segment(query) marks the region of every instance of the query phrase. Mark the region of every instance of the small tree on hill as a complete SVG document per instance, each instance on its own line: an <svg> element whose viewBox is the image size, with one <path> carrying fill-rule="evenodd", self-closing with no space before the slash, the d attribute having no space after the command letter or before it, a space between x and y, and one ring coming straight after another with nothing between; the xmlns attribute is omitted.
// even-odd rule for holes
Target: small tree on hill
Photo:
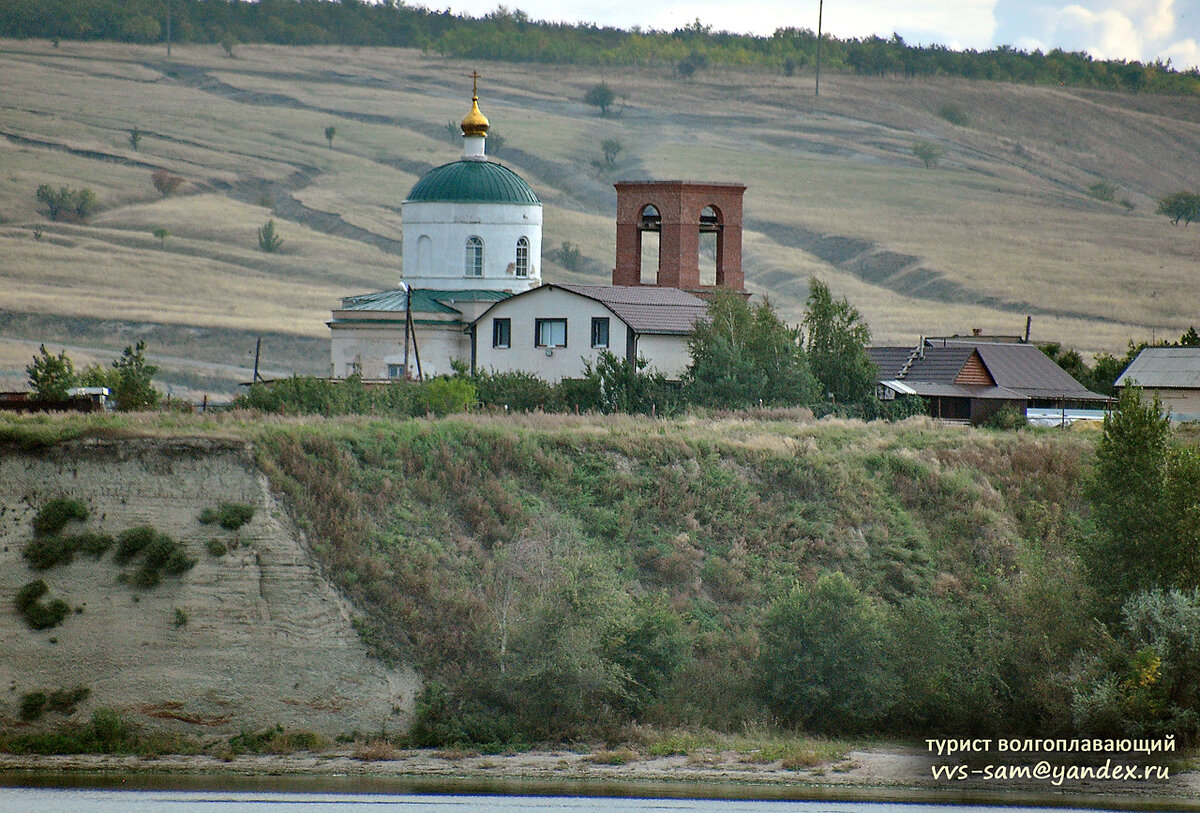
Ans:
<svg viewBox="0 0 1200 813"><path fill-rule="evenodd" d="M610 109L616 97L615 91L606 83L602 82L589 88L586 92L584 98L585 103L591 106L598 108L601 116L607 116Z"/></svg>
<svg viewBox="0 0 1200 813"><path fill-rule="evenodd" d="M912 149L913 154L922 161L927 169L932 169L945 154L945 150L939 145L935 143L927 141L920 141L913 144Z"/></svg>
<svg viewBox="0 0 1200 813"><path fill-rule="evenodd" d="M167 229L163 227L160 227L153 229L152 233L155 238L160 239L160 247L165 248L165 241L167 237L171 236L171 232Z"/></svg>
<svg viewBox="0 0 1200 813"><path fill-rule="evenodd" d="M334 138L336 134L336 126L330 125L325 127L324 131L324 135L328 142L329 147L332 148Z"/></svg>
<svg viewBox="0 0 1200 813"><path fill-rule="evenodd" d="M64 186L56 190L46 183L37 188L36 196L45 208L46 213L53 221L84 222L98 209L98 198L90 188L74 189Z"/></svg>
<svg viewBox="0 0 1200 813"><path fill-rule="evenodd" d="M610 167L614 165L617 157L623 149L623 144L619 139L613 138L602 140L601 147L606 165Z"/></svg>
<svg viewBox="0 0 1200 813"><path fill-rule="evenodd" d="M865 352L870 339L870 329L859 312L845 297L835 301L826 285L816 278L810 278L810 290L803 324L808 333L806 347L810 367L826 393L831 393L838 402L860 402L873 393L876 369Z"/></svg>
<svg viewBox="0 0 1200 813"><path fill-rule="evenodd" d="M128 138L130 144L135 151L138 151L140 142L142 135L141 131L136 127L130 131L129 140Z"/></svg>
<svg viewBox="0 0 1200 813"><path fill-rule="evenodd" d="M275 227L273 219L269 219L266 224L258 229L258 243L261 250L268 253L274 253L279 250L283 242L282 238L276 233Z"/></svg>
<svg viewBox="0 0 1200 813"><path fill-rule="evenodd" d="M43 344L26 369L30 385L39 400L58 402L66 401L69 397L68 390L76 385L77 378L72 362L64 351L56 356L50 353Z"/></svg>
<svg viewBox="0 0 1200 813"><path fill-rule="evenodd" d="M181 186L184 180L181 176L174 175L165 169L160 168L153 171L152 176L152 183L155 188L164 198L174 193Z"/></svg>
<svg viewBox="0 0 1200 813"><path fill-rule="evenodd" d="M1173 225L1177 225L1182 220L1185 226L1196 220L1200 220L1200 194L1184 192L1176 192L1160 198L1157 202L1157 212L1170 218Z"/></svg>

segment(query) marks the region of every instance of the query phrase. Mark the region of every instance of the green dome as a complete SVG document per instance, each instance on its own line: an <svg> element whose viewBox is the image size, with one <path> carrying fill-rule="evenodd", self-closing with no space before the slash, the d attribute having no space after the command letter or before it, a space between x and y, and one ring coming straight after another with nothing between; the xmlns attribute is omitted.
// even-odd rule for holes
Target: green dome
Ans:
<svg viewBox="0 0 1200 813"><path fill-rule="evenodd" d="M432 169L414 185L405 202L472 202L493 203L540 204L539 200L528 184L512 171L496 163L486 160L461 160Z"/></svg>

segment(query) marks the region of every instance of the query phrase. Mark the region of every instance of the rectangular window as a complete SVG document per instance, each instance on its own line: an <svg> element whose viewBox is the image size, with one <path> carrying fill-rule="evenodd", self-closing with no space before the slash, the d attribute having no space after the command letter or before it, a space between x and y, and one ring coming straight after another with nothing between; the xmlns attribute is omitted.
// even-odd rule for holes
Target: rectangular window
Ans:
<svg viewBox="0 0 1200 813"><path fill-rule="evenodd" d="M509 348L511 344L511 319L507 318L498 318L493 320L493 337L492 344L493 348Z"/></svg>
<svg viewBox="0 0 1200 813"><path fill-rule="evenodd" d="M591 346L594 348L609 348L609 336L610 320L606 317L594 317L591 322Z"/></svg>
<svg viewBox="0 0 1200 813"><path fill-rule="evenodd" d="M567 347L566 333L567 319L535 319L535 347Z"/></svg>
<svg viewBox="0 0 1200 813"><path fill-rule="evenodd" d="M388 379L403 379L405 376L405 364L393 364L389 363L387 366Z"/></svg>

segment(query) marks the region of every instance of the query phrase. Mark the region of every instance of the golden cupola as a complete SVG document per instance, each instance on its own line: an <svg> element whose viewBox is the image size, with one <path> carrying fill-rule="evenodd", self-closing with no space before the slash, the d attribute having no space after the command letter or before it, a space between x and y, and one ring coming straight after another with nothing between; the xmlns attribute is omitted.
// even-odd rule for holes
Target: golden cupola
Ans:
<svg viewBox="0 0 1200 813"><path fill-rule="evenodd" d="M462 121L461 126L462 132L464 137L486 137L490 125L488 119L482 113L479 108L477 95L473 95L472 104L472 109Z"/></svg>

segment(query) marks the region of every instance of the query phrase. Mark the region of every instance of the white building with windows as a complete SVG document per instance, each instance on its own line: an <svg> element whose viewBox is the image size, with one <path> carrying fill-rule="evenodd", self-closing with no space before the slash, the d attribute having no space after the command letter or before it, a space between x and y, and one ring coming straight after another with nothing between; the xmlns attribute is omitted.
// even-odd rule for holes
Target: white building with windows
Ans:
<svg viewBox="0 0 1200 813"><path fill-rule="evenodd" d="M464 147L462 159L431 170L415 184L401 205L404 264L400 288L343 298L330 323L333 379L359 375L366 381L449 374L452 360L470 361L472 349L466 327L497 300L541 286L542 204L528 184L514 172L487 157L485 147L489 122L479 109L477 93L473 95L471 111L461 123Z"/></svg>
<svg viewBox="0 0 1200 813"><path fill-rule="evenodd" d="M661 372L669 379L679 379L690 362L688 338L697 320L706 319L707 302L688 292L667 287L558 284L546 284L539 288L495 302L480 314L471 327L473 371L533 373L551 383L582 376L586 362L594 365L599 353L606 350L626 360L646 359L648 370Z"/></svg>

